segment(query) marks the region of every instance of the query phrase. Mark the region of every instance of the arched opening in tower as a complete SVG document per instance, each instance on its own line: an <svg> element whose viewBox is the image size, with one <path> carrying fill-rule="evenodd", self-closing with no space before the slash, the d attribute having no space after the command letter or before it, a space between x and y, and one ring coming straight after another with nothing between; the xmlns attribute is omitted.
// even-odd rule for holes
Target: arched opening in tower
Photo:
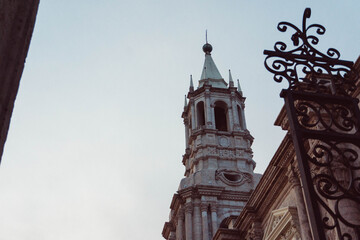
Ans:
<svg viewBox="0 0 360 240"><path fill-rule="evenodd" d="M205 118L204 105L204 101L203 103L202 101L197 104L197 127L199 127L205 125Z"/></svg>
<svg viewBox="0 0 360 240"><path fill-rule="evenodd" d="M217 130L222 131L228 131L227 116L227 107L225 103L223 102L217 102L216 101L214 110L215 116L215 126Z"/></svg>

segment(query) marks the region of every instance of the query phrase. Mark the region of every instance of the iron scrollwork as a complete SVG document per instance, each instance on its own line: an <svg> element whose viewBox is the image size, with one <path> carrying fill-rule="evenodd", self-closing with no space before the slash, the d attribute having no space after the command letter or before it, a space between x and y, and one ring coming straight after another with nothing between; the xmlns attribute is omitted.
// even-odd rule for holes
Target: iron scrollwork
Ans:
<svg viewBox="0 0 360 240"><path fill-rule="evenodd" d="M352 133L358 132L357 126L358 128L357 120L354 113L354 110L345 104L337 103L336 104L316 101L307 100L295 101L295 109L297 117L297 120L302 127L306 129L321 131Z"/></svg>
<svg viewBox="0 0 360 240"><path fill-rule="evenodd" d="M326 28L319 24L312 24L307 27L307 20L311 15L311 11L308 7L304 12L302 26L302 30L289 22L280 22L276 28L281 32L285 32L289 29L294 31L291 38L293 48L289 49L288 45L284 42L280 41L276 42L274 46L274 51L265 50L263 54L267 55L265 62L265 66L267 70L274 74L274 80L281 83L285 78L289 84L289 89L302 89L311 90L317 92L325 92L330 91L341 95L345 95L355 90L354 71L352 70L353 62L349 61L340 60L340 52L334 48L329 48L325 54L317 50L315 47L319 42L319 36L325 34Z"/></svg>
<svg viewBox="0 0 360 240"><path fill-rule="evenodd" d="M288 22L280 22L277 27L280 32L286 32L289 28L294 31L291 38L293 49L289 48L285 42L276 42L273 51L265 50L265 67L272 73L276 82L282 82L285 78L289 84L288 89L282 91L280 96L285 100L286 111L303 187L304 197L307 205L308 217L314 240L336 239L345 240L353 240L360 239L360 111L358 106L359 100L353 97L359 77L359 73L354 70L353 62L341 60L339 51L330 47L324 55L314 47L319 43L319 36L325 34L325 27L318 24L307 25L307 21L312 13L308 7L304 13L301 29Z"/></svg>
<svg viewBox="0 0 360 240"><path fill-rule="evenodd" d="M348 142L320 141L316 139L306 139L313 143L312 149L307 156L310 169L312 169L312 179L315 189L316 194L313 196L319 205L323 226L326 230L327 236L331 236L337 239L351 240L359 239L360 233L360 203L359 199L360 193L360 157L359 159L360 148L359 144Z"/></svg>

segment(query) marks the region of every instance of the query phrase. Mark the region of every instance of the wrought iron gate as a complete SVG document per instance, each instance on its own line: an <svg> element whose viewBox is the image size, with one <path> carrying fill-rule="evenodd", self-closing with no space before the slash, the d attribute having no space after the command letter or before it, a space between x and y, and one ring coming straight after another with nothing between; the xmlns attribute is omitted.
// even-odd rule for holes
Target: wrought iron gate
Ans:
<svg viewBox="0 0 360 240"><path fill-rule="evenodd" d="M265 50L265 66L274 76L275 81L280 82L286 79L290 88L282 90L280 95L285 101L285 106L300 173L313 239L318 240L332 239L355 240L360 239L360 115L358 104L358 99L353 97L359 75L353 69L353 62L340 60L340 52L330 47L325 54L315 48L319 41L318 36L325 34L325 29L322 25L316 24L307 25L307 19L311 16L311 11L308 7L303 14L302 30L289 22L280 22L277 27L279 31L285 32L289 29L294 31L291 38L293 48L289 50L287 44L283 42L276 42L273 51Z"/></svg>

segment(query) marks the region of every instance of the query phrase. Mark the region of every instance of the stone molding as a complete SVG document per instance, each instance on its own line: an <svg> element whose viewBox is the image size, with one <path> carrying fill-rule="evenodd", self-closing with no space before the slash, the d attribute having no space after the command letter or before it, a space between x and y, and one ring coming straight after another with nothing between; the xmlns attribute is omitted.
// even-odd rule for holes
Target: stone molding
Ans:
<svg viewBox="0 0 360 240"><path fill-rule="evenodd" d="M211 93L222 93L227 95L229 94L230 96L231 92L231 88L217 88L212 87L208 88ZM200 93L205 92L206 88L206 84L203 85L203 86L199 88L192 92L189 92L188 95L190 97L194 97L200 94ZM239 100L243 102L246 98L242 96L241 95L239 92L235 91L235 93Z"/></svg>
<svg viewBox="0 0 360 240"><path fill-rule="evenodd" d="M184 189L178 191L179 200L180 202L185 199L190 198L194 199L199 198L202 196L213 196L220 200L227 200L242 201L246 201L249 199L251 192L245 192L230 190L225 190L225 187L221 187L202 185L194 185L196 186L191 186ZM180 201L180 199L184 199L182 200Z"/></svg>
<svg viewBox="0 0 360 240"><path fill-rule="evenodd" d="M181 204L183 201L181 197L180 198L179 194L174 194L170 205L170 209L174 210L178 209Z"/></svg>
<svg viewBox="0 0 360 240"><path fill-rule="evenodd" d="M200 135L204 135L208 133L210 133L217 134L218 136L222 135L227 136L233 136L231 137L239 136L244 138L245 139L250 140L251 144L252 142L254 138L253 138L248 130L233 131L231 132L224 131L220 131L216 129L208 128L197 128L192 131L191 136L189 136L189 142L191 143ZM220 132L222 133L219 133Z"/></svg>
<svg viewBox="0 0 360 240"><path fill-rule="evenodd" d="M168 239L170 234L170 233L175 231L175 229L174 225L172 221L168 222L165 222L162 233L162 236L166 239Z"/></svg>
<svg viewBox="0 0 360 240"><path fill-rule="evenodd" d="M215 178L216 180L220 180L224 183L230 186L239 186L244 184L253 182L253 175L250 173L245 172L241 171L225 169L217 169L215 173ZM239 178L233 180L229 179L229 176L231 176L235 178Z"/></svg>
<svg viewBox="0 0 360 240"><path fill-rule="evenodd" d="M266 170L263 175L240 215L237 219L235 223L235 227L245 234L248 230L252 221L252 216L254 215L261 219L264 218L270 207L274 204L274 200L278 198L279 194L288 186L288 178L286 175L287 169L290 163L293 158L294 151L290 136L288 133L283 140L274 156L270 162L269 166ZM245 237L244 235L241 237Z"/></svg>
<svg viewBox="0 0 360 240"><path fill-rule="evenodd" d="M272 211L272 215L267 225L264 236L264 240L281 239L285 240L300 239L299 223L298 222L297 211L295 207L286 207Z"/></svg>
<svg viewBox="0 0 360 240"><path fill-rule="evenodd" d="M210 158L215 158L218 160L230 160L234 161L241 160L245 161L249 164L253 165L254 168L256 164L255 162L252 158L252 150L250 149L245 149L228 147L212 146L207 145L205 146L201 146L199 147L195 150L193 150L190 156L183 156L183 162L185 166L186 162L186 161L190 161L190 168L192 168L201 160L207 160Z"/></svg>
<svg viewBox="0 0 360 240"><path fill-rule="evenodd" d="M251 224L251 226L249 230L248 230L246 235L245 240L261 240L262 238L262 234L261 221L257 219L255 219Z"/></svg>
<svg viewBox="0 0 360 240"><path fill-rule="evenodd" d="M239 240L239 238L240 232L238 230L234 229L219 228L215 235L214 236L212 240Z"/></svg>

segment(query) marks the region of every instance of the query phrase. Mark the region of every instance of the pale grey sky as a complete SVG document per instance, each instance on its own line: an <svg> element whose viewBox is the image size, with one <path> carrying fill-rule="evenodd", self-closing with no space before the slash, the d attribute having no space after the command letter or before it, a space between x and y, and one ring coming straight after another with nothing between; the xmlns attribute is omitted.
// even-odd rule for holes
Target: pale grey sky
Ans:
<svg viewBox="0 0 360 240"><path fill-rule="evenodd" d="M263 172L284 135L282 130L272 125L282 105L279 93L283 85L273 82L271 74L265 71L263 49L271 49L277 40L287 40L288 36L277 31L277 22L285 20L300 26L304 9L312 7L312 16L309 22L323 24L328 30L320 40L320 49L334 47L341 51L343 59L355 61L360 53L359 1L273 1L217 0L181 1L157 0L151 1L87 0L67 1L43 0L40 4L36 25L14 110L0 170L0 240L30 240L161 239L162 226L168 217L170 203L184 172L181 162L184 151L184 130L181 115L185 95L188 91L189 75L193 74L195 85L200 76L205 54L200 50L205 41L205 29L208 29L208 38L214 49L212 56L222 76L227 80L229 67L235 80L239 77L246 100L246 116L248 128L255 138L253 149L258 172Z"/></svg>

